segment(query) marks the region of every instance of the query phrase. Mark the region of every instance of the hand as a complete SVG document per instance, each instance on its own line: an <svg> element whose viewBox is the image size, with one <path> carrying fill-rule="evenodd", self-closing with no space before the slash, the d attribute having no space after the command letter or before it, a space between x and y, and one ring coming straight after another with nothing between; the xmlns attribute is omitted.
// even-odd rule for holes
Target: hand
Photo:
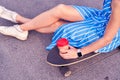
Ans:
<svg viewBox="0 0 120 80"><path fill-rule="evenodd" d="M70 47L69 45L70 49L63 51L66 53L59 53L62 58L67 59L73 59L78 58L77 51L77 49L71 46Z"/></svg>

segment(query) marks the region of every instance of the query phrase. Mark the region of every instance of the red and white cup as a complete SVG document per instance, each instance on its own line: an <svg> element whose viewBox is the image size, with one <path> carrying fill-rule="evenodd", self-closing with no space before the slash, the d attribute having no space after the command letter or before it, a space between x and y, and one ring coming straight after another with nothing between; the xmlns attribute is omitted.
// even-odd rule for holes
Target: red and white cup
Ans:
<svg viewBox="0 0 120 80"><path fill-rule="evenodd" d="M66 52L64 51L69 49L69 41L65 38L60 38L57 42L57 46L59 50L61 53L65 53Z"/></svg>

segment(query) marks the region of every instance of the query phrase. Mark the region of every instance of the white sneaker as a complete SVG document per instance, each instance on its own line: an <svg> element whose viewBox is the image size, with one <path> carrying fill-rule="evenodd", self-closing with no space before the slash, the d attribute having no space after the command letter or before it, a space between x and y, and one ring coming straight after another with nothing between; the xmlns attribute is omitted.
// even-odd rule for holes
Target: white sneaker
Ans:
<svg viewBox="0 0 120 80"><path fill-rule="evenodd" d="M0 27L0 33L3 33L1 34L6 35L14 37L20 40L26 40L28 35L28 31L20 31L17 29L18 25L15 25L11 27L1 26Z"/></svg>
<svg viewBox="0 0 120 80"><path fill-rule="evenodd" d="M16 17L18 14L16 12L9 10L4 7L0 6L0 17L11 21L17 23L16 18Z"/></svg>

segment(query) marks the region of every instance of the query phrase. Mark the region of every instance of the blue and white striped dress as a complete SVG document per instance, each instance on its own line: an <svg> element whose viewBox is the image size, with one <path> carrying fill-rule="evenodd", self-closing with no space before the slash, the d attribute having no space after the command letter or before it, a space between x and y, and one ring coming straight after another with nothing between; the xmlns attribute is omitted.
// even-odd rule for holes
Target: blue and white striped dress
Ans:
<svg viewBox="0 0 120 80"><path fill-rule="evenodd" d="M111 13L111 0L104 0L103 7L103 9L101 10L93 8L83 6L79 6L73 5L73 7L81 14L84 19L83 21L75 22L67 24L65 24L60 27L56 30L52 39L52 41L50 45L45 49L50 50L56 45L56 41L60 38L67 38L69 40L69 44L72 46L76 47L77 48L81 48L88 45L97 40L101 38L104 34L104 32L106 28L106 26L109 20ZM109 52L111 51L120 45L120 30L119 30L114 38L110 44L98 50L98 52L103 53Z"/></svg>

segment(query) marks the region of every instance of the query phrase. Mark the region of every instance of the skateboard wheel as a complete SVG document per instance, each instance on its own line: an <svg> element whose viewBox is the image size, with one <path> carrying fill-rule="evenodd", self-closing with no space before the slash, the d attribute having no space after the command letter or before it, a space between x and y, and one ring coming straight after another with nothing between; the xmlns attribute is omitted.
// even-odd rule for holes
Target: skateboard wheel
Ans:
<svg viewBox="0 0 120 80"><path fill-rule="evenodd" d="M66 77L70 76L72 72L70 70L68 66L62 66L60 67L59 68L59 69L62 75Z"/></svg>
<svg viewBox="0 0 120 80"><path fill-rule="evenodd" d="M70 76L72 72L71 71L67 71L64 75L66 77Z"/></svg>

